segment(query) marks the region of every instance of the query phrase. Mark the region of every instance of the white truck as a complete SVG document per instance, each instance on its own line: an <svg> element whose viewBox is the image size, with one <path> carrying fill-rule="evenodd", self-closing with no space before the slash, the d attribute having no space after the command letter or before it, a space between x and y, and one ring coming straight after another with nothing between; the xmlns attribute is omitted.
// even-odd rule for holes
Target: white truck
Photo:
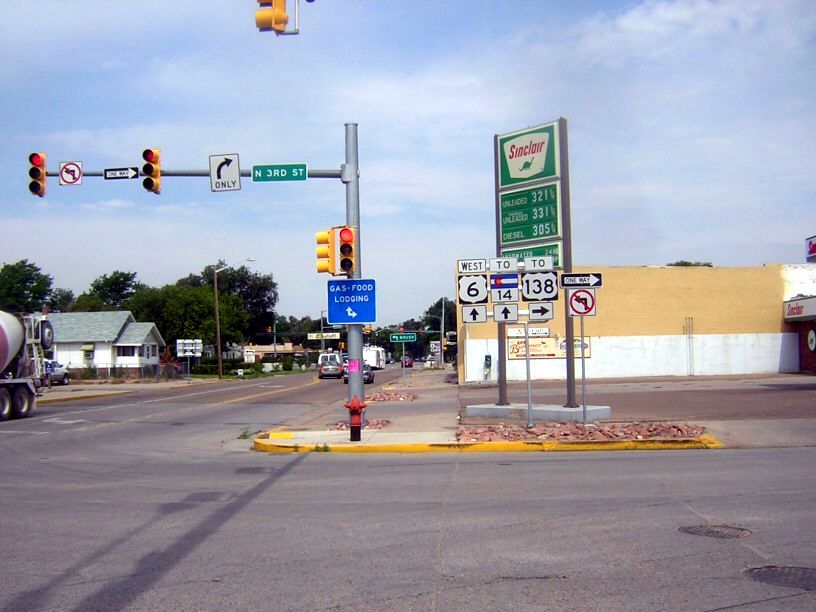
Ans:
<svg viewBox="0 0 816 612"><path fill-rule="evenodd" d="M363 346L363 361L369 365L373 370L381 370L385 368L386 362L386 353L384 348L375 346Z"/></svg>
<svg viewBox="0 0 816 612"><path fill-rule="evenodd" d="M44 351L51 350L54 340L53 328L49 322L38 315L16 315L0 310L0 421L28 416L35 407L36 397L41 394L42 382L45 376L43 360Z"/></svg>

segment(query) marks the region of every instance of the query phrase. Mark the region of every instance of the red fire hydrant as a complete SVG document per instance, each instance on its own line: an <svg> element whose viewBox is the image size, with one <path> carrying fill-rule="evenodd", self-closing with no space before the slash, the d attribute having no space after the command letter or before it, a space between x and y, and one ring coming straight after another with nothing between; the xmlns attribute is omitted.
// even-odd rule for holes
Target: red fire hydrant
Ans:
<svg viewBox="0 0 816 612"><path fill-rule="evenodd" d="M362 416L366 407L366 403L360 400L358 396L355 395L351 401L345 404L345 406L349 411L350 441L361 441Z"/></svg>

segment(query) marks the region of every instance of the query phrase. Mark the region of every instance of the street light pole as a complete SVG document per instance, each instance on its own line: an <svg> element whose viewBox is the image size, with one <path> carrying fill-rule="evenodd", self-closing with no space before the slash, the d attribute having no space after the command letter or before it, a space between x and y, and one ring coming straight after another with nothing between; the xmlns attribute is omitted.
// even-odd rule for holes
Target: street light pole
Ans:
<svg viewBox="0 0 816 612"><path fill-rule="evenodd" d="M255 258L247 258L231 264L223 266L219 268L217 262L214 267L213 278L215 314L216 330L216 349L218 368L218 375L219 379L223 379L223 370L221 346L220 321L218 290L218 273L231 267L238 263L250 262L254 262Z"/></svg>
<svg viewBox="0 0 816 612"><path fill-rule="evenodd" d="M324 330L323 319L324 321L324 314L328 311L324 310L321 310L320 326L321 340L321 353L325 353L325 342L323 334Z"/></svg>

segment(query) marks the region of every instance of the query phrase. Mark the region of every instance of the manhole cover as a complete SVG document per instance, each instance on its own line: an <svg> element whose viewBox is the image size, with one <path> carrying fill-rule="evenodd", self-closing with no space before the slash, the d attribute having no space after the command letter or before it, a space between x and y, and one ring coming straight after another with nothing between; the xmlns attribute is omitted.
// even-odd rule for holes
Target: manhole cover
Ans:
<svg viewBox="0 0 816 612"><path fill-rule="evenodd" d="M731 539L745 537L753 533L749 530L733 526L723 525L698 525L678 528L680 531L687 534L711 537L723 539Z"/></svg>
<svg viewBox="0 0 816 612"><path fill-rule="evenodd" d="M747 569L744 573L753 580L772 585L796 588L807 590L816 590L816 569L803 567L769 566L764 566L760 567Z"/></svg>

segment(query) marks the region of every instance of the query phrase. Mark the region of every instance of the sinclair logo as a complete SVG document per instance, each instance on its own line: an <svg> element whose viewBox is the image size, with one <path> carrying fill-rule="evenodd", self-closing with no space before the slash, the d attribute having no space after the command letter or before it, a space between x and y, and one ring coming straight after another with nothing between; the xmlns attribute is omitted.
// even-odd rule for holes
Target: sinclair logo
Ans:
<svg viewBox="0 0 816 612"><path fill-rule="evenodd" d="M500 159L500 186L504 187L516 184L549 179L557 177L557 122L525 130L504 135L499 137Z"/></svg>

